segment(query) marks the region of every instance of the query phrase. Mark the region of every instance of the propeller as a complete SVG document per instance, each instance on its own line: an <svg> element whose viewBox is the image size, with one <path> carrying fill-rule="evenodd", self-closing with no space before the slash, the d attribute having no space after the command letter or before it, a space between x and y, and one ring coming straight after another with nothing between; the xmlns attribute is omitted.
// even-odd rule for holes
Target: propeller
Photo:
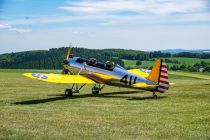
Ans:
<svg viewBox="0 0 210 140"><path fill-rule="evenodd" d="M68 48L66 58L66 60L68 60L71 52L71 48L69 46Z"/></svg>
<svg viewBox="0 0 210 140"><path fill-rule="evenodd" d="M67 50L66 58L63 62L63 69L61 73L62 74L67 74L68 73L68 69L66 68L68 64L68 60L71 53L71 48L69 46Z"/></svg>

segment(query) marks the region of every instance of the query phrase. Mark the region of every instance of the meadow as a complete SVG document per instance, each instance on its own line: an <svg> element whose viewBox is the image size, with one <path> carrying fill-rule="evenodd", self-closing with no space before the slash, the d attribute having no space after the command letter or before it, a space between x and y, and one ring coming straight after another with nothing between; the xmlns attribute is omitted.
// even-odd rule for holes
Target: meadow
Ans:
<svg viewBox="0 0 210 140"><path fill-rule="evenodd" d="M178 57L168 57L170 58L166 58L166 59L174 61L176 60L180 63L176 64L178 63L167 63L167 67L168 66L170 67L174 65L179 66L183 64L192 66L193 65L197 63L200 63L202 61L209 63L210 63L210 59L202 59L194 58ZM124 59L123 61L125 65L125 67L136 67L136 60L128 60ZM155 61L142 61L142 65L139 67L149 67L153 66L153 65Z"/></svg>
<svg viewBox="0 0 210 140"><path fill-rule="evenodd" d="M153 99L151 92L140 91L107 86L99 95L91 95L91 86L87 86L78 94L68 97L64 97L64 90L70 85L45 83L21 76L25 72L31 72L35 70L0 70L0 139L8 140L25 139L102 139L169 139L210 140L210 84L209 75L205 75L205 79L202 74L192 73L185 74L177 72L170 72L169 78L171 82L175 83L166 94L158 94L158 99ZM42 71L45 72L55 72L53 71Z"/></svg>

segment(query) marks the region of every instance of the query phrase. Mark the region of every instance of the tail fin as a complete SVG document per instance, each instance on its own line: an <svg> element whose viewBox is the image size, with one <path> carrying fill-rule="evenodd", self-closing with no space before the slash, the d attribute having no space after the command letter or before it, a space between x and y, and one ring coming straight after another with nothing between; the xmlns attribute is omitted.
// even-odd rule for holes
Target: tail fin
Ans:
<svg viewBox="0 0 210 140"><path fill-rule="evenodd" d="M150 74L147 78L149 80L155 82L159 85L156 89L156 91L160 92L162 93L167 91L169 87L168 75L166 63L165 62L164 63L162 59L158 59L155 63L152 70Z"/></svg>

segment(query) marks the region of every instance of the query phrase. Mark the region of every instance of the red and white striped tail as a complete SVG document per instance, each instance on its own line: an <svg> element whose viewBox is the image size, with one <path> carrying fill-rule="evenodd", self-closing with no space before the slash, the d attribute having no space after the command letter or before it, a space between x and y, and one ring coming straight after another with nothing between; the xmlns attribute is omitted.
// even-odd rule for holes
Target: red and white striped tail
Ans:
<svg viewBox="0 0 210 140"><path fill-rule="evenodd" d="M159 84L158 82L159 85L157 89L157 91L163 93L167 91L169 87L168 75L166 63L164 62L163 61L160 69Z"/></svg>

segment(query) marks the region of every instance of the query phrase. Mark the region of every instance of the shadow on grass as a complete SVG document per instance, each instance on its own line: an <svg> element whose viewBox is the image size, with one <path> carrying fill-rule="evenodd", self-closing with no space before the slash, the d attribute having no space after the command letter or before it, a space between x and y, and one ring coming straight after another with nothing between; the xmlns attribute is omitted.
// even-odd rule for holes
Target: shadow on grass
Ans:
<svg viewBox="0 0 210 140"><path fill-rule="evenodd" d="M74 99L87 98L91 97L108 98L124 98L128 100L145 100L152 99L156 100L157 99L151 96L147 97L136 97L122 96L128 94L141 93L145 91L126 91L124 92L114 92L104 93L96 95L90 94L74 94L74 95L70 97L66 97L64 94L60 94L54 95L56 94L48 95L49 96L53 96L52 98L42 99L30 100L26 101L16 102L14 104L18 105L22 105L39 104L44 103L51 102L59 100L69 100ZM158 99L162 99L167 97L166 96L159 96ZM118 96L113 96L113 95L117 95Z"/></svg>

